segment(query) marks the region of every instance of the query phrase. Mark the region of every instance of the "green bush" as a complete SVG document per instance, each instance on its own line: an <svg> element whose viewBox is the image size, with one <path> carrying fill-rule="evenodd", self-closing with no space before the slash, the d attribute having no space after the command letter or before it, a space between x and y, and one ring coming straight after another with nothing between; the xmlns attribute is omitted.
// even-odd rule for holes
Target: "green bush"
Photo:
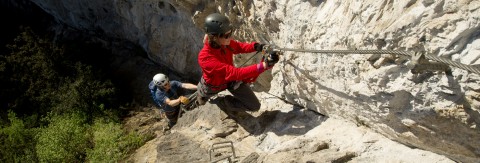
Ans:
<svg viewBox="0 0 480 163"><path fill-rule="evenodd" d="M70 46L53 43L48 39L39 37L30 28L25 28L23 32L16 38L13 43L7 46L11 53L0 55L0 94L0 103L8 103L11 109L20 114L37 114L44 115L49 112L60 114L67 112L80 110L93 116L102 115L105 110L100 110L99 105L107 105L108 108L118 106L115 104L116 94L115 88L111 81L106 78L102 71L92 69L92 66L81 62L72 54L64 53L71 50L65 48Z"/></svg>
<svg viewBox="0 0 480 163"><path fill-rule="evenodd" d="M84 57L80 51L86 48L69 45L60 45L38 36L30 29L26 28L15 40L13 44L8 46L10 53L6 54L0 54L0 92L0 150L0 162L114 162L121 161L128 153L142 145L148 139L143 135L138 135L134 133L126 133L122 131L120 121L120 112L117 92L114 85L101 70L78 59L79 56ZM76 54L66 54L66 52L73 51L67 47L73 47L77 48ZM7 108L12 111L7 118Z"/></svg>
<svg viewBox="0 0 480 163"><path fill-rule="evenodd" d="M108 122L104 120L96 120L92 128L93 142L94 147L87 150L87 160L90 162L116 162L120 161L127 156L128 152L133 150L141 146L145 141L145 137L140 136L135 133L124 134L120 124L111 122Z"/></svg>
<svg viewBox="0 0 480 163"><path fill-rule="evenodd" d="M38 158L41 162L80 162L84 161L86 154L86 150L88 147L88 135L86 131L88 126L85 125L85 116L79 113L71 113L73 114L68 114L56 116L52 116L49 120L50 122L48 127L42 129L38 136L38 141L36 147L36 151Z"/></svg>
<svg viewBox="0 0 480 163"><path fill-rule="evenodd" d="M94 73L90 66L79 64L75 64L75 76L68 78L64 79L65 83L54 93L55 98L55 103L51 111L57 114L62 114L74 110L83 112L88 114L88 118L91 118L98 116L105 116L103 115L110 111L104 107L104 102L109 104L113 103L115 95L115 90L113 84L109 80L103 81L96 78L97 74ZM88 120L90 123L90 119Z"/></svg>
<svg viewBox="0 0 480 163"><path fill-rule="evenodd" d="M53 94L58 87L59 83L63 82L57 70L69 70L64 66L70 65L64 60L63 53L63 48L54 44L47 39L35 35L31 29L25 28L23 32L14 40L13 44L7 45L10 53L1 55L0 64L0 75L1 83L0 102L5 102L10 104L10 109L14 110L17 114L31 114L35 113L44 114L48 111L52 103Z"/></svg>
<svg viewBox="0 0 480 163"><path fill-rule="evenodd" d="M0 157L0 162L37 162L35 151L35 142L34 136L36 132L35 129L30 129L26 128L24 121L16 117L15 113L9 111L8 116L10 123L4 127L0 128Z"/></svg>

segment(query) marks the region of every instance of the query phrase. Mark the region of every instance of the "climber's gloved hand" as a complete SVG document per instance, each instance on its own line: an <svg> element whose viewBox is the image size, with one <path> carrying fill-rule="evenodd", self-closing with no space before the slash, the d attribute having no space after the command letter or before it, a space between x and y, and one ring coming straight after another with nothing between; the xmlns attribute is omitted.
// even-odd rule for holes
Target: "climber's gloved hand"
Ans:
<svg viewBox="0 0 480 163"><path fill-rule="evenodd" d="M263 48L265 45L266 44L255 43L254 45L254 49L258 52L262 52Z"/></svg>
<svg viewBox="0 0 480 163"><path fill-rule="evenodd" d="M180 96L179 98L181 103L185 105L189 103L189 99L188 98L184 96Z"/></svg>
<svg viewBox="0 0 480 163"><path fill-rule="evenodd" d="M272 67L278 62L280 58L279 53L278 51L271 51L268 55L266 59L267 67Z"/></svg>

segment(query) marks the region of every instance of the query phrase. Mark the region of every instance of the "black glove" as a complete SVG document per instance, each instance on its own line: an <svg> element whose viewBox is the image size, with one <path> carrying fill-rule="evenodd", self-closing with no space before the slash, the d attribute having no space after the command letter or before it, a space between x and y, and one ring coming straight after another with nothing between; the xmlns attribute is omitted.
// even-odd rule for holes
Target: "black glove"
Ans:
<svg viewBox="0 0 480 163"><path fill-rule="evenodd" d="M267 65L267 67L271 67L275 65L279 60L280 58L278 54L277 55L278 51L272 51L268 56L266 61Z"/></svg>
<svg viewBox="0 0 480 163"><path fill-rule="evenodd" d="M261 52L262 51L264 46L266 45L264 44L255 43L254 45L254 49L258 52Z"/></svg>

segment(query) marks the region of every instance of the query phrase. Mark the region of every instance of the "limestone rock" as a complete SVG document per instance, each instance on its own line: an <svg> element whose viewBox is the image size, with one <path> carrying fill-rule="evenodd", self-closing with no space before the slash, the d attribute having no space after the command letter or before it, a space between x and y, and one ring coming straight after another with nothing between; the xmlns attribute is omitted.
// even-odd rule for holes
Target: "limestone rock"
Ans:
<svg viewBox="0 0 480 163"><path fill-rule="evenodd" d="M153 61L167 66L180 73L199 78L201 73L195 58L202 45L202 22L205 16L214 11L227 15L237 27L236 38L242 41L259 41L261 35L267 37L270 44L286 48L309 49L377 49L422 52L470 65L480 63L479 45L480 11L479 2L470 0L418 1L301 1L277 0L253 1L204 1L196 0L176 1L168 0L154 1L150 0L136 1L127 0L113 1L75 1L69 0L59 1L31 0L60 21L75 28L115 38L128 40L141 46ZM452 67L452 75L441 72L431 72L413 75L406 66L407 59L384 54L373 57L361 54L320 54L293 52L285 52L278 64L256 83L255 87L298 106L304 107L311 111L364 126L393 140L415 148L431 151L460 162L478 162L480 157L480 132L477 127L480 123L478 88L480 76L462 69ZM316 129L320 126L325 126L325 122L309 123L301 118L313 118L306 113L293 110L286 113L278 111L282 106L265 100L263 104L270 113L260 114L261 118L247 117L250 121L241 121L237 131L229 130L222 136L254 142L245 135L252 134L256 137L266 135L256 148L245 148L248 155L254 150L259 150L259 160L271 160L285 161L271 152L284 141L295 139ZM341 149L332 160L383 161L387 158L365 149L343 149L329 142L329 149ZM214 125L191 119L193 125L202 130L210 130ZM400 161L421 162L422 155L412 161L400 156L391 156ZM448 159L435 156L437 162L448 162ZM246 57L237 58L236 64L245 62ZM389 150L376 143L370 147ZM319 161L294 157L290 160ZM220 139L206 136L202 141ZM284 121L268 121L280 118ZM344 139L353 139L354 134ZM316 132L317 136L326 132ZM303 124L303 128L296 125Z"/></svg>

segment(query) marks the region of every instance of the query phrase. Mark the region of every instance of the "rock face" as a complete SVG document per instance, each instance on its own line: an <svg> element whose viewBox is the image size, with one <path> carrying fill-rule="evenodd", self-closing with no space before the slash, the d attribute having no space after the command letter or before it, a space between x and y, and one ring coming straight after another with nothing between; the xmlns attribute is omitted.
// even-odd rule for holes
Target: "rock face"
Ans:
<svg viewBox="0 0 480 163"><path fill-rule="evenodd" d="M254 162L423 162L452 163L453 161L444 156L420 149L413 149L388 139L364 126L358 126L348 120L325 117L313 111L289 104L266 93L257 94L262 103L271 105L263 105L259 111L246 113L234 113L225 108L219 108L215 104L209 103L194 110L185 113L171 130L162 133L158 128L167 124L163 121L152 121L156 116L144 116L153 112L150 108L139 112L127 119L127 125L136 127L139 132L153 131L157 134L155 138L137 150L126 162L208 162L219 160L226 163L228 155L236 157L230 157L231 162L249 163ZM220 146L226 146L227 148L213 149ZM211 101L223 98L219 96Z"/></svg>
<svg viewBox="0 0 480 163"><path fill-rule="evenodd" d="M196 61L197 54L202 45L202 22L209 13L216 11L227 15L238 28L235 37L240 40L249 41L259 40L259 33L268 36L270 43L284 48L340 50L369 49L398 50L412 52L419 52L447 58L467 65L480 64L480 2L473 0L443 0L439 1L423 0L394 1L390 0L380 1L369 0L363 1L299 1L277 0L253 1L244 0L218 1L187 0L183 1L153 0L132 1L126 0L108 1L77 1L67 0L61 1L31 0L58 20L78 29L100 34L109 37L128 40L142 46L153 61L171 67L180 73L199 78L200 70ZM266 90L275 96L335 119L342 119L360 126L364 126L393 140L409 146L434 152L462 162L480 162L480 75L453 67L450 75L443 72L425 72L413 75L407 65L411 60L407 57L385 54L323 54L292 52L285 52L280 61L269 74L264 74L257 84L260 90ZM243 63L246 57L237 58L237 63ZM351 156L348 152L343 155L346 159ZM262 105L274 105L269 102ZM257 157L273 157L261 155Z"/></svg>
<svg viewBox="0 0 480 163"><path fill-rule="evenodd" d="M174 71L197 78L200 78L200 70L198 64L191 64L197 62L196 54L204 44L198 39L203 37L201 30L195 26L191 20L191 15L187 12L181 11L179 7L167 1L155 1L151 0L141 1L130 1L126 0L114 1L77 1L73 0L61 1L35 0L33 2L55 17L59 21L67 24L79 30L84 31L101 36L105 36L117 39L128 40L137 44L144 48L150 59L160 64L170 66Z"/></svg>

